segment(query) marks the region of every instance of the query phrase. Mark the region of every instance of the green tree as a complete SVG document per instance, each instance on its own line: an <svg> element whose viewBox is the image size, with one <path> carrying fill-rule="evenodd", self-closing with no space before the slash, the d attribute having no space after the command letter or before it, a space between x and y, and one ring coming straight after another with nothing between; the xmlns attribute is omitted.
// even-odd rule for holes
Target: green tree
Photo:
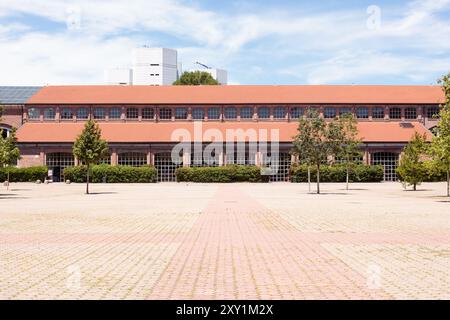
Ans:
<svg viewBox="0 0 450 320"><path fill-rule="evenodd" d="M194 71L192 72L184 72L179 79L174 82L173 85L188 85L192 86L205 85L219 85L218 81L213 78L210 73L202 71Z"/></svg>
<svg viewBox="0 0 450 320"><path fill-rule="evenodd" d="M421 184L425 179L427 175L427 170L425 165L424 156L427 150L427 139L425 133L423 136L416 132L413 138L404 149L404 152L401 158L397 171L400 181L413 186L413 190L416 191L417 189L417 185Z"/></svg>
<svg viewBox="0 0 450 320"><path fill-rule="evenodd" d="M101 130L96 122L92 120L88 120L81 134L77 138L74 144L73 149L73 154L82 164L86 165L87 169L87 175L86 194L89 194L89 179L90 169L93 164L97 164L100 160L109 155L108 145L106 141L101 139Z"/></svg>
<svg viewBox="0 0 450 320"><path fill-rule="evenodd" d="M0 167L9 167L15 165L20 158L20 152L17 146L16 130L14 127L10 132L8 137L4 138L2 132L0 132ZM9 189L9 170L7 170L7 186Z"/></svg>
<svg viewBox="0 0 450 320"><path fill-rule="evenodd" d="M324 164L326 164L330 156L334 156L339 152L341 144L344 139L344 132L342 124L338 119L334 119L328 123L324 118L319 116L317 112L311 110L307 112L307 117L299 119L298 133L294 140L292 153L297 155L307 163L315 166L317 170L316 181L317 179L317 194L320 194L320 167Z"/></svg>
<svg viewBox="0 0 450 320"><path fill-rule="evenodd" d="M361 141L358 136L358 132L357 121L355 117L351 114L346 114L341 116L340 116L339 120L341 124L340 125L343 131L342 134L342 143L337 154L344 164L346 168L346 190L349 190L349 181L350 173L354 166L360 163L360 159L362 156L362 152L360 148Z"/></svg>
<svg viewBox="0 0 450 320"><path fill-rule="evenodd" d="M447 175L447 196L450 196L450 73L441 79L437 81L442 87L445 97L445 101L441 106L439 116L439 120L437 126L437 134L433 138L430 149L430 152L437 167L445 168Z"/></svg>

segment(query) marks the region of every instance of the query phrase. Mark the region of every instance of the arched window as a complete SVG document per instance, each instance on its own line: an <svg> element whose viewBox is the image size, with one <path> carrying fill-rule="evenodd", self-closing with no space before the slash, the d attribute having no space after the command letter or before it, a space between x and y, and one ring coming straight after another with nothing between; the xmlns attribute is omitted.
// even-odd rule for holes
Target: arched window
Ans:
<svg viewBox="0 0 450 320"><path fill-rule="evenodd" d="M134 152L128 152L124 153L120 153L118 156L118 163L119 165L123 165L137 167L143 166L147 165L147 155L146 153Z"/></svg>
<svg viewBox="0 0 450 320"><path fill-rule="evenodd" d="M32 120L38 120L40 117L40 110L36 108L32 108L34 107L28 109L28 118Z"/></svg>

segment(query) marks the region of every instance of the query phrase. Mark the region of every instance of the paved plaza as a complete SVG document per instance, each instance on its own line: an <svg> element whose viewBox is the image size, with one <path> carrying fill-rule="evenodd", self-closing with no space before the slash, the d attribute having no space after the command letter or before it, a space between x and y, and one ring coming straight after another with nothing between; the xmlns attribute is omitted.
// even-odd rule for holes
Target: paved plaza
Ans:
<svg viewBox="0 0 450 320"><path fill-rule="evenodd" d="M0 191L0 299L410 299L450 299L450 201L444 197L446 184L423 184L418 192L404 191L399 183L353 184L348 192L343 184L322 184L324 195L308 194L307 184L274 183L268 184L193 184L183 183L92 185L93 195L83 195L84 184L24 184L12 184L9 192L2 185Z"/></svg>

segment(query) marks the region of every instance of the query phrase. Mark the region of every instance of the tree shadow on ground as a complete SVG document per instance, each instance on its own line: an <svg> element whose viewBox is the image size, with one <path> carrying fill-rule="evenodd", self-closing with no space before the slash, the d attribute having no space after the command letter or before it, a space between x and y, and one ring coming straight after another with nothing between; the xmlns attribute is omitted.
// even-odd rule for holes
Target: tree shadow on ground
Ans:
<svg viewBox="0 0 450 320"><path fill-rule="evenodd" d="M117 192L91 192L88 194L85 195L95 195L110 194L117 194Z"/></svg>
<svg viewBox="0 0 450 320"><path fill-rule="evenodd" d="M315 192L310 192L306 194L313 195L318 195L318 196L322 195L326 196L327 195L351 195L351 193L347 193L331 192L322 192L319 194L318 194Z"/></svg>

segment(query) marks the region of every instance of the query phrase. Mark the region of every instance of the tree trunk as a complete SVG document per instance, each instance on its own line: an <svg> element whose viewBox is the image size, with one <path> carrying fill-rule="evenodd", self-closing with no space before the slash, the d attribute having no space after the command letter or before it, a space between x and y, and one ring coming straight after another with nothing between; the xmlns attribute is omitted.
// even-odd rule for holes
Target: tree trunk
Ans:
<svg viewBox="0 0 450 320"><path fill-rule="evenodd" d="M415 182L413 185L413 190L416 191L417 189L417 185Z"/></svg>
<svg viewBox="0 0 450 320"><path fill-rule="evenodd" d="M318 163L317 168L317 194L320 194L320 166Z"/></svg>
<svg viewBox="0 0 450 320"><path fill-rule="evenodd" d="M450 170L447 170L447 196L450 197Z"/></svg>
<svg viewBox="0 0 450 320"><path fill-rule="evenodd" d="M9 185L10 175L9 170L7 170L7 190L9 190Z"/></svg>
<svg viewBox="0 0 450 320"><path fill-rule="evenodd" d="M86 194L89 194L89 165L87 165L87 179L86 190Z"/></svg>
<svg viewBox="0 0 450 320"><path fill-rule="evenodd" d="M347 164L346 171L346 189L348 192L349 188L349 167Z"/></svg>
<svg viewBox="0 0 450 320"><path fill-rule="evenodd" d="M311 169L309 164L308 166L308 184L309 192L311 192Z"/></svg>

